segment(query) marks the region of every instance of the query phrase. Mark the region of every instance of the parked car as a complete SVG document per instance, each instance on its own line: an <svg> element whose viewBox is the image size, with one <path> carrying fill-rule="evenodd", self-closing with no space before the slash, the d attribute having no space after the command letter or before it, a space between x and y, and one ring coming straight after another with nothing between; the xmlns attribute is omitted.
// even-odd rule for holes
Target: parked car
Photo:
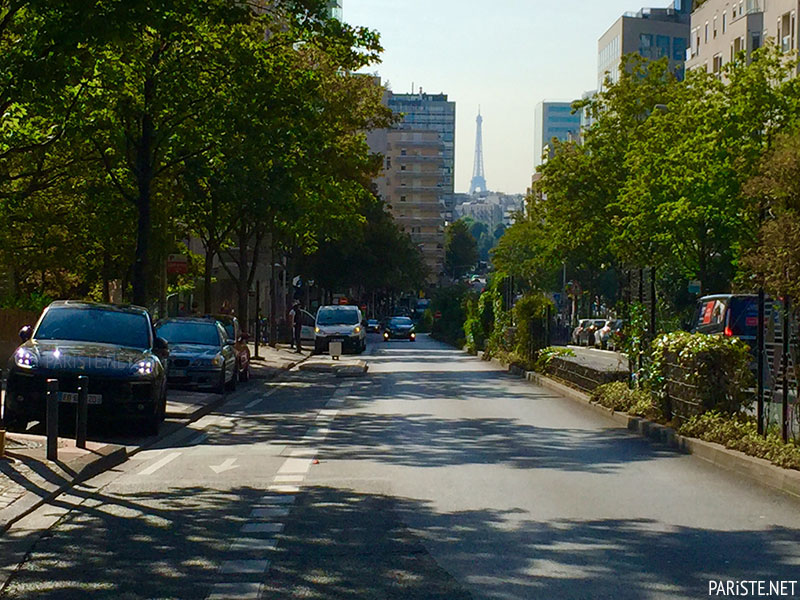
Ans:
<svg viewBox="0 0 800 600"><path fill-rule="evenodd" d="M619 344L623 322L621 319L609 319L602 328L595 332L595 337L594 346L603 349L615 349Z"/></svg>
<svg viewBox="0 0 800 600"><path fill-rule="evenodd" d="M583 346L593 346L595 342L595 334L606 325L607 319L587 319L581 328L577 335L577 344Z"/></svg>
<svg viewBox="0 0 800 600"><path fill-rule="evenodd" d="M692 329L693 332L722 335L730 337L737 337L748 343L751 348L755 345L758 325L758 296L742 294L719 294L706 296L699 298Z"/></svg>
<svg viewBox="0 0 800 600"><path fill-rule="evenodd" d="M52 303L44 310L35 327L26 326L19 332L22 342L8 362L4 411L4 424L11 431L24 431L31 420L43 422L46 414L46 379L57 379L59 387L58 398L61 403L77 404L78 378L82 374L88 377L89 416L91 420L100 419L127 420L132 418L142 422L150 433L156 433L165 416L167 387L165 361L168 355L168 343L155 335L150 315L145 308L74 301L58 301Z"/></svg>
<svg viewBox="0 0 800 600"><path fill-rule="evenodd" d="M301 309L301 317L302 321L301 334L301 341L305 341L314 342L315 338L315 317L310 312Z"/></svg>
<svg viewBox="0 0 800 600"><path fill-rule="evenodd" d="M248 345L249 337L247 333L241 331L238 319L236 317L228 315L216 315L211 317L221 323L227 335L227 339L234 340L234 349L237 361L238 377L238 381L248 381L250 377L250 351Z"/></svg>
<svg viewBox="0 0 800 600"><path fill-rule="evenodd" d="M315 327L315 353L321 353L327 351L331 341L342 341L342 349L360 353L366 349L366 333L365 328L362 324L362 313L358 307L350 305L331 305L320 307L317 313Z"/></svg>
<svg viewBox="0 0 800 600"><path fill-rule="evenodd" d="M583 319L579 321L578 326L572 331L571 341L573 345L580 345L580 337L583 332L589 327L592 321L591 319Z"/></svg>
<svg viewBox="0 0 800 600"><path fill-rule="evenodd" d="M376 319L367 319L367 332L379 333L381 329L381 323Z"/></svg>
<svg viewBox="0 0 800 600"><path fill-rule="evenodd" d="M215 320L197 317L177 317L160 320L156 327L156 333L170 343L170 354L167 372L167 380L170 385L204 388L210 388L219 393L224 393L225 389L235 390L238 380L237 359L235 349L235 340L229 338L221 323Z"/></svg>
<svg viewBox="0 0 800 600"><path fill-rule="evenodd" d="M406 339L413 342L416 338L415 327L410 317L400 316L388 318L383 330L383 337L385 341L392 339Z"/></svg>

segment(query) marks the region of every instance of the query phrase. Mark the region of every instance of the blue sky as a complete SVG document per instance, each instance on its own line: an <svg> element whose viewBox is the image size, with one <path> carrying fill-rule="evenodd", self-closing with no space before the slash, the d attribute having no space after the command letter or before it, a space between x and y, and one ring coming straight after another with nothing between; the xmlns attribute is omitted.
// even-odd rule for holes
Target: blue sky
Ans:
<svg viewBox="0 0 800 600"><path fill-rule="evenodd" d="M488 186L493 190L521 194L528 187L533 170L533 116L535 104L542 100L573 100L597 85L597 40L623 12L639 10L643 5L628 0L344 0L344 21L380 31L384 50L383 63L366 70L379 73L395 92L406 93L414 86L430 93L447 93L457 104L456 159L456 191L468 191L473 167L476 116L479 104L483 116L484 160ZM663 7L669 5L668 0L652 0L644 6Z"/></svg>

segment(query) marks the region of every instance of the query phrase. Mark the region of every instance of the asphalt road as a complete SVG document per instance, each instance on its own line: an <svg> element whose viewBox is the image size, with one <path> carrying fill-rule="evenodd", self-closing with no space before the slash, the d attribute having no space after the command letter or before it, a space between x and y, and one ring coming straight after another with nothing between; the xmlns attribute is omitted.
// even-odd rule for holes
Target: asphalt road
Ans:
<svg viewBox="0 0 800 600"><path fill-rule="evenodd" d="M280 381L242 388L218 411L177 432L114 471L96 478L27 518L0 540L0 569L21 561L0 597L22 599L264 598L269 599L421 599L708 598L709 580L793 580L800 574L800 502L724 473L694 457L678 454L633 436L593 412L508 375L493 366L422 337L418 342L373 343L366 357L371 367L366 377L345 380L320 372L292 372Z"/></svg>

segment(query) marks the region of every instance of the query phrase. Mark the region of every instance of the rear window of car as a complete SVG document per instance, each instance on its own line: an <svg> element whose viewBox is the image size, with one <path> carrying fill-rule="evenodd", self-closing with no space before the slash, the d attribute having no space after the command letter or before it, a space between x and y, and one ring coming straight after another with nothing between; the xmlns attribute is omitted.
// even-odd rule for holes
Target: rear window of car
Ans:
<svg viewBox="0 0 800 600"><path fill-rule="evenodd" d="M756 298L742 297L733 297L730 302L728 324L733 335L741 337L750 337L755 338L757 334L758 318L758 304Z"/></svg>
<svg viewBox="0 0 800 600"><path fill-rule="evenodd" d="M702 333L723 333L724 327L725 311L727 307L726 298L713 299L703 300L699 303L696 315L695 324L695 331Z"/></svg>
<svg viewBox="0 0 800 600"><path fill-rule="evenodd" d="M192 344L199 345L220 346L220 341L219 332L216 323L170 321L157 326L157 334L172 344Z"/></svg>
<svg viewBox="0 0 800 600"><path fill-rule="evenodd" d="M40 340L62 340L100 343L135 348L149 348L151 343L149 321L145 314L98 308L56 307L47 310L36 330L34 338Z"/></svg>
<svg viewBox="0 0 800 600"><path fill-rule="evenodd" d="M359 321L358 309L342 307L329 307L320 309L317 315L316 321L318 325L357 325Z"/></svg>

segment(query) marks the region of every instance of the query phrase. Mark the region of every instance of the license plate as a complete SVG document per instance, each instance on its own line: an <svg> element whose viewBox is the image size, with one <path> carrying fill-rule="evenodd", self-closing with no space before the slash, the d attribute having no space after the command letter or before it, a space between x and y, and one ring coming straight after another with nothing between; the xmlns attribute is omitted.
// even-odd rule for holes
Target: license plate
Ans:
<svg viewBox="0 0 800 600"><path fill-rule="evenodd" d="M175 369L171 369L168 374L174 377L186 377L187 372L184 370Z"/></svg>
<svg viewBox="0 0 800 600"><path fill-rule="evenodd" d="M68 392L59 392L59 401L66 403L77 404L78 400L78 393ZM88 394L88 404L93 405L98 405L102 403L102 394Z"/></svg>
<svg viewBox="0 0 800 600"><path fill-rule="evenodd" d="M344 338L331 338L331 342L337 342L342 343L344 342Z"/></svg>

